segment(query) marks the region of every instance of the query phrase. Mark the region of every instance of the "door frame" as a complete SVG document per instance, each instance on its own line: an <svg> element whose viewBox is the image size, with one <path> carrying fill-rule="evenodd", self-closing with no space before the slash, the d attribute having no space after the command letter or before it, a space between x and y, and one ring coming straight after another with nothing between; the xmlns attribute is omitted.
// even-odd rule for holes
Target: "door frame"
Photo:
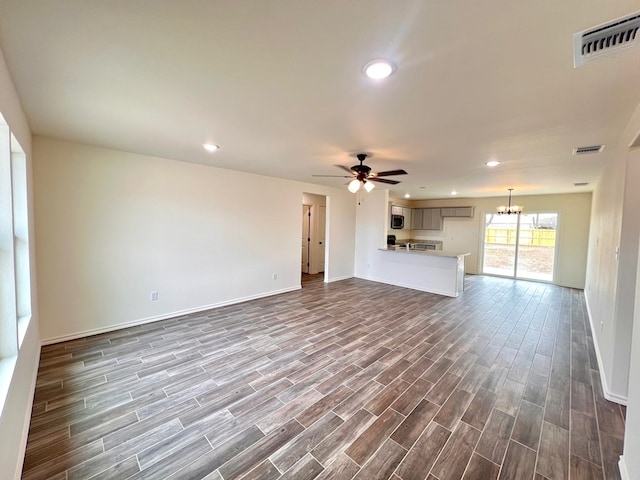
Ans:
<svg viewBox="0 0 640 480"><path fill-rule="evenodd" d="M507 275L503 275L492 273L486 273L484 270L485 244L487 224L486 223L486 216L491 213L482 212L481 220L482 224L482 233L480 237L480 241L479 270L482 275L486 275L517 280L531 281L554 284L558 266L557 258L558 252L558 246L560 242L561 221L560 220L561 216L559 211L533 211L525 213L528 215L539 213L544 213L555 214L557 219L556 224L556 237L554 246L552 279L548 280L522 277L517 277L518 269L519 243L520 235L520 221L521 215L517 215L517 220L514 260L514 271L513 276Z"/></svg>
<svg viewBox="0 0 640 480"><path fill-rule="evenodd" d="M314 272L322 266L323 262L318 259L318 255L320 255L320 248L313 244L319 237L317 229L319 228L319 221L318 216L323 209L324 211L324 239L323 243L324 261L324 268L322 272L318 271L318 274L323 273L325 284L328 280L329 262L329 251L330 247L329 242L330 206L330 197L326 195L308 192L303 192L302 201L302 206L309 206L310 214L310 227L309 236L310 240L307 244L309 255L309 266L306 272L301 271L301 275L308 272ZM315 263L310 259L315 258Z"/></svg>
<svg viewBox="0 0 640 480"><path fill-rule="evenodd" d="M307 233L306 246L306 263L301 270L301 273L309 274L311 262L311 247L312 227L311 223L312 213L312 205L304 203L302 205L302 234L304 233L305 229L305 220L306 222ZM305 241L302 235L301 236L302 243ZM302 254L304 250L300 253L303 257L302 260L304 260L304 256ZM305 211L307 212L305 216ZM300 247L303 249L305 247Z"/></svg>

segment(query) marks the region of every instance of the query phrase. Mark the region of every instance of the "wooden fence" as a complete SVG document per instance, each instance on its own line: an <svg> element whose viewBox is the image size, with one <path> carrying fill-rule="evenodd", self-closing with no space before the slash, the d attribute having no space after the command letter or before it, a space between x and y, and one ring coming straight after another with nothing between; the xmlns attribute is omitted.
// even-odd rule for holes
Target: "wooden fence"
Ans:
<svg viewBox="0 0 640 480"><path fill-rule="evenodd" d="M519 242L521 246L535 246L554 247L556 242L556 229L521 229ZM485 232L485 244L515 245L516 239L516 228L488 228Z"/></svg>

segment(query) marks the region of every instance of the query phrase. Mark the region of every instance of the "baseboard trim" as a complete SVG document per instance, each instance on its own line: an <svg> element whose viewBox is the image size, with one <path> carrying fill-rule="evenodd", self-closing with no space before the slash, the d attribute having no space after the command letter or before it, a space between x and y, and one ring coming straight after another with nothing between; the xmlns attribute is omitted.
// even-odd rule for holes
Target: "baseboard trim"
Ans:
<svg viewBox="0 0 640 480"><path fill-rule="evenodd" d="M588 317L592 332L592 336L598 365L603 393L604 397L609 400L616 403L621 404L626 406L628 401L627 397L618 395L611 392L608 386L607 376L603 364L598 343L597 335L595 334L596 330L590 308L588 296L585 291L585 303Z"/></svg>
<svg viewBox="0 0 640 480"><path fill-rule="evenodd" d="M171 312L164 314L135 320L112 325L105 327L78 332L71 334L48 338L41 341L41 345L48 345L68 341L99 334L106 333L132 327L167 319L204 311L244 302L299 290L302 289L300 285L296 286L268 292L234 299L187 309Z"/></svg>
<svg viewBox="0 0 640 480"><path fill-rule="evenodd" d="M335 282L349 279L355 277L352 275L347 275L345 276L333 277L329 279L325 278L325 283L331 283Z"/></svg>
<svg viewBox="0 0 640 480"><path fill-rule="evenodd" d="M620 457L618 465L620 470L621 480L631 480L631 478L629 475L624 459L624 455L620 456Z"/></svg>

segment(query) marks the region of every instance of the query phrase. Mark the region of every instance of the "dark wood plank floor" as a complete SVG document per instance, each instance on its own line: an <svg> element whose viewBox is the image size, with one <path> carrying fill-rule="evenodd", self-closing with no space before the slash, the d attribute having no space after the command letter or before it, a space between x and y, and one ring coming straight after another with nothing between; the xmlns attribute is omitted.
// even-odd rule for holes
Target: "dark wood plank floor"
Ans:
<svg viewBox="0 0 640 480"><path fill-rule="evenodd" d="M24 479L308 479L481 480L504 479L616 479L624 432L624 409L603 397L582 291L545 284L478 276L467 277L465 293L456 299L355 279L328 284L313 276L303 290L42 348L42 352L23 474Z"/></svg>

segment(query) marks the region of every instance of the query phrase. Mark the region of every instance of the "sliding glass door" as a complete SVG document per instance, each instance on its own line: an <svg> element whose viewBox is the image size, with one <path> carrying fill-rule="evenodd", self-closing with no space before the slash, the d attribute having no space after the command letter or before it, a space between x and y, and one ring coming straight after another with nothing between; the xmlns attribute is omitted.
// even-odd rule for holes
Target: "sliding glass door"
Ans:
<svg viewBox="0 0 640 480"><path fill-rule="evenodd" d="M549 213L539 212L516 215L508 215L486 214L483 259L483 273L525 279L548 281L553 281L553 276L556 246L556 235L558 223L558 213Z"/></svg>

